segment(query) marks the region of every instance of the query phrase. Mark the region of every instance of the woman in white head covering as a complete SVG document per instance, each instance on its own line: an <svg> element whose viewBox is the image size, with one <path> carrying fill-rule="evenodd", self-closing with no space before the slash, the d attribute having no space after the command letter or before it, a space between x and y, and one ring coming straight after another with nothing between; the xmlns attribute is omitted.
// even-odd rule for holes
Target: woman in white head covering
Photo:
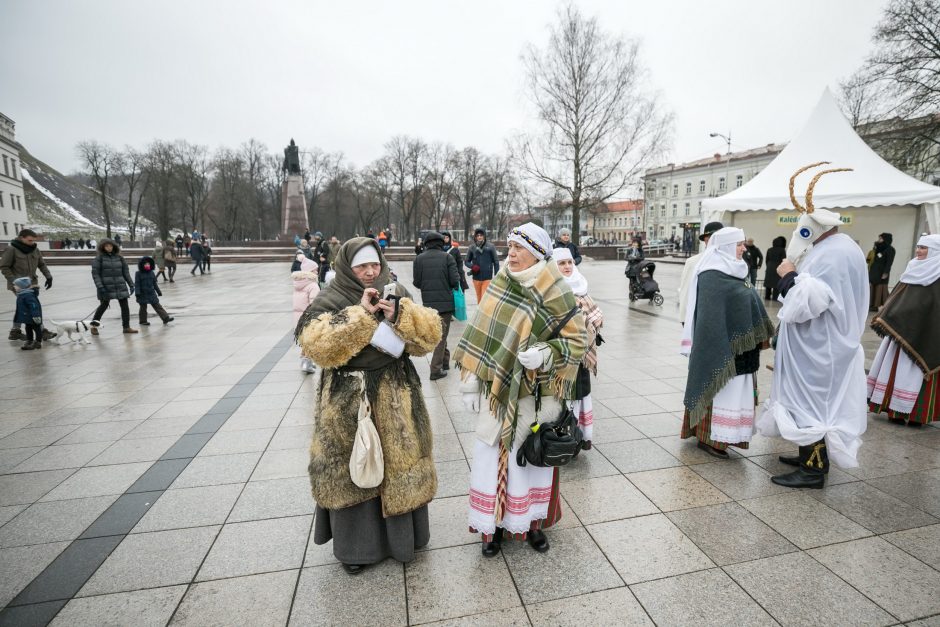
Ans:
<svg viewBox="0 0 940 627"><path fill-rule="evenodd" d="M577 417L584 441L582 447L586 450L592 449L593 427L593 405L591 397L591 374L597 376L597 348L603 341L599 332L603 324L603 313L588 294L588 282L576 265L571 251L567 248L555 248L552 257L575 296L578 305L585 317L588 335L588 348L579 367L575 399L569 403L571 410Z"/></svg>
<svg viewBox="0 0 940 627"><path fill-rule="evenodd" d="M874 413L887 413L891 422L917 427L937 420L940 413L940 296L940 234L922 236L917 243L915 254L883 308L871 322L871 326L883 339L869 372L867 380L869 408Z"/></svg>
<svg viewBox="0 0 940 627"><path fill-rule="evenodd" d="M680 436L684 438L697 437L699 448L716 457L728 458L727 447L732 445L746 450L753 434L756 399L756 372L759 366L759 351L773 335L774 328L759 297L747 281L749 267L742 258L745 248L745 236L741 229L726 226L712 235L697 267L688 292L689 299L680 352L691 357L684 401L685 409Z"/></svg>
<svg viewBox="0 0 940 627"><path fill-rule="evenodd" d="M518 465L517 453L533 422L555 421L563 401L575 398L578 367L587 348L587 331L575 297L555 263L551 262L552 242L545 230L531 222L510 231L507 262L490 283L463 334L453 357L462 372L461 392L468 411L478 414L471 473L469 500L469 529L482 535L482 552L487 558L498 555L505 535L527 540L537 552L546 552L550 546L543 531L561 518L558 468Z"/></svg>

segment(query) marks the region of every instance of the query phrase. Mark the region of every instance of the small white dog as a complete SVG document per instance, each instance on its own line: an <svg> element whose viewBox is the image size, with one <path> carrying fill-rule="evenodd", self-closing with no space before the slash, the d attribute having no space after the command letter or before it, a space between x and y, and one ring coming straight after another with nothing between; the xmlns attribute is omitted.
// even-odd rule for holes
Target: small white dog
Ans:
<svg viewBox="0 0 940 627"><path fill-rule="evenodd" d="M82 320L76 321L69 321L59 322L54 320L50 320L60 339L56 342L60 344L76 341L73 335L79 335L78 341L82 344L92 344L88 338L87 334L90 328L88 323ZM69 337L67 341L63 343L62 338L65 336Z"/></svg>

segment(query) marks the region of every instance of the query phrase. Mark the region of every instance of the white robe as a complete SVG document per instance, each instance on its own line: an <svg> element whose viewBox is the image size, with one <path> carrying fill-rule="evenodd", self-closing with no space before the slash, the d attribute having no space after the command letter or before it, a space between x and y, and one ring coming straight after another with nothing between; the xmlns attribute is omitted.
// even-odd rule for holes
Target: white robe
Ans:
<svg viewBox="0 0 940 627"><path fill-rule="evenodd" d="M757 421L757 431L766 436L781 436L804 447L824 438L832 461L842 467L858 467L857 452L867 426L866 379L861 338L865 328L869 301L869 286L864 253L848 235L838 233L815 245L801 264L796 283L788 292L778 316L781 323L776 349L773 387L770 397L763 405Z"/></svg>
<svg viewBox="0 0 940 627"><path fill-rule="evenodd" d="M679 319L682 323L686 320L687 308L689 300L689 294L688 294L695 271L702 257L703 253L701 252L688 258L685 262L681 276L680 285L678 292Z"/></svg>

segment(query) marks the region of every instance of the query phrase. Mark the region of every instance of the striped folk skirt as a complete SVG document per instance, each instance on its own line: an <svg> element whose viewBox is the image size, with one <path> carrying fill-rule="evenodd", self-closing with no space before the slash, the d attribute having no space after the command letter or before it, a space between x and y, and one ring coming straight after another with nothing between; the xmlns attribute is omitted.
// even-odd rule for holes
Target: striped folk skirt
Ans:
<svg viewBox="0 0 940 627"><path fill-rule="evenodd" d="M592 442L593 438L594 416L592 400L590 394L581 399L569 402L572 413L578 418L578 425L582 433L583 440Z"/></svg>
<svg viewBox="0 0 940 627"><path fill-rule="evenodd" d="M754 430L755 409L757 401L756 377L752 373L735 377L719 391L707 409L705 416L693 427L691 423L688 410L684 411L680 437L684 439L695 437L707 445L719 450L725 450L730 446L747 449Z"/></svg>
<svg viewBox="0 0 940 627"><path fill-rule="evenodd" d="M883 363L877 358L884 352L880 349L869 373L869 410L873 413L886 413L890 420L902 421L906 420L912 423L926 424L937 421L940 416L940 375L935 373L922 380L921 386L912 406L910 400L913 395L911 391L898 390L898 366L903 366L902 362L911 361L908 357L895 347L892 355L888 350L884 351L887 358ZM910 407L910 411L906 412L895 409L891 406L906 408Z"/></svg>

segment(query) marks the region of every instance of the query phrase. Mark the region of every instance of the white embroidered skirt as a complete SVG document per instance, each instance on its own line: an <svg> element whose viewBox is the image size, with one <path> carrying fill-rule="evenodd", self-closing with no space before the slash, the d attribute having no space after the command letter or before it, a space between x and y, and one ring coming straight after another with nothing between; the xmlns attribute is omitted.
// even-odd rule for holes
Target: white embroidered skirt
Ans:
<svg viewBox="0 0 940 627"><path fill-rule="evenodd" d="M734 376L715 396L712 403L711 430L710 436L713 441L733 444L750 441L754 432L755 408L754 375L750 374Z"/></svg>

